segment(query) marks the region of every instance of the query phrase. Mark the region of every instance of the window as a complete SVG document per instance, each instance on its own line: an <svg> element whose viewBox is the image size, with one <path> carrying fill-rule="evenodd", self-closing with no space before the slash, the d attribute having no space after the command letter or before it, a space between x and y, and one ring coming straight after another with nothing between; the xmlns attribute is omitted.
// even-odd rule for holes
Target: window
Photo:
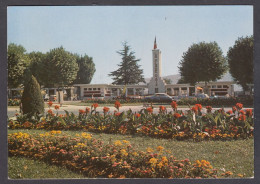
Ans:
<svg viewBox="0 0 260 184"><path fill-rule="evenodd" d="M93 91L96 91L96 88L93 88Z"/></svg>
<svg viewBox="0 0 260 184"><path fill-rule="evenodd" d="M100 88L97 89L100 90Z"/></svg>
<svg viewBox="0 0 260 184"><path fill-rule="evenodd" d="M229 88L228 85L223 85L223 88Z"/></svg>
<svg viewBox="0 0 260 184"><path fill-rule="evenodd" d="M222 85L217 85L217 88L222 88Z"/></svg>
<svg viewBox="0 0 260 184"><path fill-rule="evenodd" d="M88 88L89 91L92 91L92 88Z"/></svg>
<svg viewBox="0 0 260 184"><path fill-rule="evenodd" d="M158 88L155 88L155 93L158 93Z"/></svg>
<svg viewBox="0 0 260 184"><path fill-rule="evenodd" d="M214 88L212 89L216 88L216 85L212 85L211 88Z"/></svg>

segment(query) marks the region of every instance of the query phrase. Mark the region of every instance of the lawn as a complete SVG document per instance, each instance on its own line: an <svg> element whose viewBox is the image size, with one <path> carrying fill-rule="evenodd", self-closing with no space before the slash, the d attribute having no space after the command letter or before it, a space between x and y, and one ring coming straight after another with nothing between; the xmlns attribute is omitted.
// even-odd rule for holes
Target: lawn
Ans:
<svg viewBox="0 0 260 184"><path fill-rule="evenodd" d="M170 140L160 139L156 139L148 137L140 137L123 135L101 134L96 134L92 133L93 137L104 141L105 144L110 144L117 140L127 140L131 142L134 147L140 150L144 150L148 147L155 149L159 145L164 147L165 149L169 151L168 155L173 155L179 159L183 159L188 158L192 162L198 159L204 159L210 162L213 166L213 167L221 170L230 171L233 173L232 177L238 177L237 174L242 174L246 177L253 177L254 163L254 140L250 139L231 141L205 141L201 142L183 141ZM18 177L23 178L29 177L30 178L36 177L47 178L49 177L52 178L51 173L55 173L56 178L66 178L64 177L76 178L83 177L80 175L78 175L65 170L64 168L60 168L46 165L43 166L41 162L20 158L13 157L9 159L9 177L18 178ZM41 130L8 130L8 133L20 132L35 133L42 133L46 131ZM29 166L31 163L35 168L32 170L24 170L25 165ZM67 133L74 137L76 133L80 133L77 131L67 131ZM39 174L39 172L44 172L46 169L46 175ZM47 171L53 169L53 172L47 172Z"/></svg>

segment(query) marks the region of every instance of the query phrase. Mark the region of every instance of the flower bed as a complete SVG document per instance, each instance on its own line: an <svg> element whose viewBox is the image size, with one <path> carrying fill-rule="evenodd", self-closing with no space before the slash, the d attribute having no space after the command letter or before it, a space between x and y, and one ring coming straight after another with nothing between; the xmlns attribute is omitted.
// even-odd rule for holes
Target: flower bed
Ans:
<svg viewBox="0 0 260 184"><path fill-rule="evenodd" d="M236 104L231 111L225 112L224 109L220 109L213 112L211 106L206 106L207 112L202 114L202 107L200 104L196 104L187 111L178 110L176 102L172 102L171 105L174 111L168 112L164 106L160 106L160 111L157 115L153 113L153 108L151 107L144 109L137 113L130 110L125 112L118 112L121 105L118 101L114 104L117 109L113 114L109 113L109 108L104 106L102 114L96 111L98 105L97 103L93 104L91 108L81 109L80 108L78 117L72 113L66 112L65 116L58 114L59 106L55 105L56 113L50 108L47 113L45 117L38 116L28 119L27 116L17 115L17 120L9 120L8 127L12 129L24 128L29 129L62 130L85 130L91 132L102 133L135 135L148 136L156 138L164 138L171 139L173 138L178 140L193 139L194 141L209 140L229 140L252 137L254 128L253 117L253 113L252 109L243 110L243 105L239 103ZM50 107L53 105L49 102Z"/></svg>
<svg viewBox="0 0 260 184"><path fill-rule="evenodd" d="M8 99L8 106L19 106L21 102L21 100L19 99Z"/></svg>
<svg viewBox="0 0 260 184"><path fill-rule="evenodd" d="M188 159L180 160L177 159L173 156L167 156L166 152L162 146L158 146L155 150L148 148L144 151L135 150L129 141L125 140L121 141L116 141L110 144L105 145L99 140L92 138L92 134L85 133L77 134L76 137L71 137L60 131L53 131L42 134L14 133L8 135L8 144L9 156L23 156L44 161L50 164L54 164L66 167L71 170L82 173L88 177L123 178L206 178L227 177L233 174L228 171L224 173L219 173L207 160L198 160L192 164Z"/></svg>

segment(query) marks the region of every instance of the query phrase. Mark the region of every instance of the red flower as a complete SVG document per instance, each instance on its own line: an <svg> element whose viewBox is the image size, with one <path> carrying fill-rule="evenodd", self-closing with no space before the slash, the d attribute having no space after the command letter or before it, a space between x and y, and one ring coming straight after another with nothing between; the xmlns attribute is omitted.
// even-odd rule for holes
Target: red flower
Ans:
<svg viewBox="0 0 260 184"><path fill-rule="evenodd" d="M166 110L165 106L159 106L159 108L160 112L164 112Z"/></svg>
<svg viewBox="0 0 260 184"><path fill-rule="evenodd" d="M115 103L114 107L118 109L119 109L120 106L121 108L121 105L119 101L115 101Z"/></svg>
<svg viewBox="0 0 260 184"><path fill-rule="evenodd" d="M198 110L201 111L202 107L202 105L200 104L195 104L196 107L197 105Z"/></svg>
<svg viewBox="0 0 260 184"><path fill-rule="evenodd" d="M231 110L227 111L227 115L228 113L229 115L233 113L233 112L234 111Z"/></svg>
<svg viewBox="0 0 260 184"><path fill-rule="evenodd" d="M53 112L50 108L47 112L50 114L54 113Z"/></svg>
<svg viewBox="0 0 260 184"><path fill-rule="evenodd" d="M57 110L61 107L59 105L55 105L55 109Z"/></svg>
<svg viewBox="0 0 260 184"><path fill-rule="evenodd" d="M174 113L174 117L176 118L180 118L182 116L178 113Z"/></svg>
<svg viewBox="0 0 260 184"><path fill-rule="evenodd" d="M250 117L252 116L252 109L246 109L246 115Z"/></svg>
<svg viewBox="0 0 260 184"><path fill-rule="evenodd" d="M86 107L85 112L88 113L90 112L90 108Z"/></svg>
<svg viewBox="0 0 260 184"><path fill-rule="evenodd" d="M241 109L240 110L243 108L243 104L239 103L236 104L237 109Z"/></svg>
<svg viewBox="0 0 260 184"><path fill-rule="evenodd" d="M199 112L198 111L198 106L194 105L196 106L193 106L191 110L195 113Z"/></svg>
<svg viewBox="0 0 260 184"><path fill-rule="evenodd" d="M234 114L237 110L236 106L233 106L232 109L232 110Z"/></svg>
<svg viewBox="0 0 260 184"><path fill-rule="evenodd" d="M109 109L108 107L104 107L103 110L104 113L106 113L110 110Z"/></svg>
<svg viewBox="0 0 260 184"><path fill-rule="evenodd" d="M239 112L243 115L245 115L245 111L241 110Z"/></svg>
<svg viewBox="0 0 260 184"><path fill-rule="evenodd" d="M119 112L115 113L115 116L120 116L120 114L122 113Z"/></svg>
<svg viewBox="0 0 260 184"><path fill-rule="evenodd" d="M147 109L148 113L153 113L153 108L152 107L148 107Z"/></svg>
<svg viewBox="0 0 260 184"><path fill-rule="evenodd" d="M84 114L86 112L82 109L79 109L79 114Z"/></svg>
<svg viewBox="0 0 260 184"><path fill-rule="evenodd" d="M50 108L53 104L53 103L54 102L50 101L47 103Z"/></svg>
<svg viewBox="0 0 260 184"><path fill-rule="evenodd" d="M245 121L246 120L246 116L244 115L240 115L239 118L240 121Z"/></svg>
<svg viewBox="0 0 260 184"><path fill-rule="evenodd" d="M135 116L139 118L141 115L138 113L136 113Z"/></svg>
<svg viewBox="0 0 260 184"><path fill-rule="evenodd" d="M210 106L206 106L207 111L209 114L212 110L212 107Z"/></svg>
<svg viewBox="0 0 260 184"><path fill-rule="evenodd" d="M95 110L98 106L98 104L97 103L93 103L91 107L94 107Z"/></svg>
<svg viewBox="0 0 260 184"><path fill-rule="evenodd" d="M176 110L178 105L177 104L175 101L172 101L171 104L170 104L173 109Z"/></svg>

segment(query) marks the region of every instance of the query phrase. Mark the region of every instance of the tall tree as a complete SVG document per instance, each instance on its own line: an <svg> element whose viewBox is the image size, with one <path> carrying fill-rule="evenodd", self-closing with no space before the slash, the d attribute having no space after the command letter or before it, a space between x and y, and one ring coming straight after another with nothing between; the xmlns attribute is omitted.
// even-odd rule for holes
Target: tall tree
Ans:
<svg viewBox="0 0 260 184"><path fill-rule="evenodd" d="M181 76L181 80L180 82L184 81L193 85L197 83L198 82L205 82L205 86L207 86L207 82L214 81L221 78L222 75L226 72L227 68L226 60L225 59L220 48L216 42L204 43L206 42L199 42L201 43L191 45L191 47L189 47L188 51L183 54L182 59L179 64L179 71Z"/></svg>
<svg viewBox="0 0 260 184"><path fill-rule="evenodd" d="M43 66L45 70L46 71L44 76L43 77L43 82L45 87L54 87L65 86L71 84L76 78L78 70L78 64L77 64L75 55L67 51L62 47L61 47L50 50L47 54L43 62Z"/></svg>
<svg viewBox="0 0 260 184"><path fill-rule="evenodd" d="M127 45L127 42L124 42L123 45L123 49L117 52L122 58L122 60L120 64L118 65L119 67L117 70L110 73L109 76L113 76L113 80L114 80L113 84L124 85L133 84L137 84L140 82L145 82L143 75L143 71L138 64L138 62L141 60L136 58L133 51L131 51L131 49L129 45Z"/></svg>
<svg viewBox="0 0 260 184"><path fill-rule="evenodd" d="M27 82L26 81L25 85L21 101L23 114L27 114L30 116L37 114L43 114L44 112L44 101L41 92L40 87L35 77L33 76L31 76Z"/></svg>
<svg viewBox="0 0 260 184"><path fill-rule="evenodd" d="M229 50L227 54L228 62L230 70L231 75L237 83L241 85L242 86L244 90L248 90L248 85L246 84L253 84L253 36L248 36L244 38L242 37L237 39L235 42L234 46L229 48Z"/></svg>
<svg viewBox="0 0 260 184"><path fill-rule="evenodd" d="M25 55L26 49L21 45L17 45L13 43L12 43L8 45L8 87L11 88L15 88L22 84L25 70L28 65L30 62L29 58Z"/></svg>
<svg viewBox="0 0 260 184"><path fill-rule="evenodd" d="M81 57L77 55L76 54L77 59L77 63L79 67L79 71L78 69L76 80L75 79L74 83L79 84L89 84L91 81L96 70L95 67L95 65L92 58L87 55Z"/></svg>
<svg viewBox="0 0 260 184"><path fill-rule="evenodd" d="M46 54L39 52L32 52L28 54L28 58L29 57L31 62L30 63L29 67L28 67L26 72L27 74L27 78L31 76L32 75L36 78L39 84L42 85L44 82L44 74L45 76L47 71L46 71L43 65L43 62L46 56Z"/></svg>

